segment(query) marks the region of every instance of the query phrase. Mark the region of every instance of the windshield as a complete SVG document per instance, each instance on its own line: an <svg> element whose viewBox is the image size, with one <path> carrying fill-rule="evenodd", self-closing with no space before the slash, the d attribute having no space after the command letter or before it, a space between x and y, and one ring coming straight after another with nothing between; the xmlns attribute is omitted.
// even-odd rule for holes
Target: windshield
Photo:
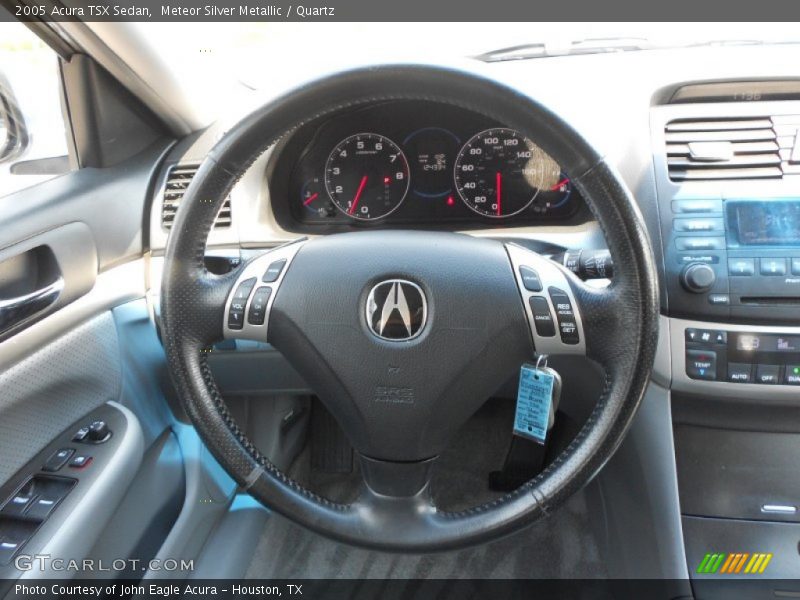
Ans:
<svg viewBox="0 0 800 600"><path fill-rule="evenodd" d="M301 75L311 77L316 74L357 64L402 61L444 61L490 54L500 50L522 46L520 50L500 57L513 59L596 52L643 50L707 44L779 43L800 41L800 33L794 23L434 23L272 23L150 23L141 25L143 33L158 51L198 77L208 77L212 70L219 76L229 76L253 89L264 89Z"/></svg>

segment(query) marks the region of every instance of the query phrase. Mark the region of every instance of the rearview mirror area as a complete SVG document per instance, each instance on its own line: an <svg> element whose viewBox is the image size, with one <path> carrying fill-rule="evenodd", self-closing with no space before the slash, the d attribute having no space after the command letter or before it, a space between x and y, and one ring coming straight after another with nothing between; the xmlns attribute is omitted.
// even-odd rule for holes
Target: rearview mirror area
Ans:
<svg viewBox="0 0 800 600"><path fill-rule="evenodd" d="M4 75L0 72L0 163L8 162L22 155L28 147L30 139L27 127L24 118L8 81Z"/></svg>

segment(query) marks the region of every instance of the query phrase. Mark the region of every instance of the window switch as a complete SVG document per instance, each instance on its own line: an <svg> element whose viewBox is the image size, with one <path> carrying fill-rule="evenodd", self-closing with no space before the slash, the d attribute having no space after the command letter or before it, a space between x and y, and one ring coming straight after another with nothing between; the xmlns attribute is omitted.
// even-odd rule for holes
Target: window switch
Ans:
<svg viewBox="0 0 800 600"><path fill-rule="evenodd" d="M87 437L89 433L89 427L83 427L77 431L73 437L71 441L80 442L84 441Z"/></svg>
<svg viewBox="0 0 800 600"><path fill-rule="evenodd" d="M11 498L4 507L2 511L2 515L17 516L21 515L31 502L32 496L27 495L20 493Z"/></svg>
<svg viewBox="0 0 800 600"><path fill-rule="evenodd" d="M13 557L15 553L20 546L20 544L16 542L8 540L0 540L0 565L5 565L9 563Z"/></svg>
<svg viewBox="0 0 800 600"><path fill-rule="evenodd" d="M43 521L48 517L50 513L54 510L60 499L61 498L51 498L43 496L39 496L30 506L25 514L25 516L31 519Z"/></svg>
<svg viewBox="0 0 800 600"><path fill-rule="evenodd" d="M76 451L71 448L64 448L57 451L50 456L45 463L42 468L43 471L55 472L61 469L68 461L74 453Z"/></svg>

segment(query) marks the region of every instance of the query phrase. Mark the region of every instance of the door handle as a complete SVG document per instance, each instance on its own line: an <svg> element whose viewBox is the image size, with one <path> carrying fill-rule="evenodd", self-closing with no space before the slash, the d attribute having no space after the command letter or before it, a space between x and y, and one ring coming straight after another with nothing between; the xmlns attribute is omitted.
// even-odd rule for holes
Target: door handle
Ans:
<svg viewBox="0 0 800 600"><path fill-rule="evenodd" d="M0 336L12 328L49 307L58 299L64 288L64 279L59 276L53 283L32 292L11 299L0 299Z"/></svg>

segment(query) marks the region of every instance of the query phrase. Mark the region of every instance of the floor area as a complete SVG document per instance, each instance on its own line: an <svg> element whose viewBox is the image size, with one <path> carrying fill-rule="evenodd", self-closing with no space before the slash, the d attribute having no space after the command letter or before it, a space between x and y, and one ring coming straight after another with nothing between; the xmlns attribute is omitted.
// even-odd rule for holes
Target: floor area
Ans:
<svg viewBox="0 0 800 600"><path fill-rule="evenodd" d="M518 533L485 545L458 551L433 554L394 554L361 549L335 542L306 530L275 514L269 515L246 572L247 578L533 578L550 577L590 578L607 576L598 540L603 528L600 494L592 483L553 515ZM450 448L440 459L432 480L432 491L438 507L456 510L484 502L499 494L488 489L488 473L502 467L510 439L514 405L490 402L468 422ZM312 468L310 443L292 465L291 476L332 500L345 501L354 497L360 484L360 477L356 469L349 473L321 472Z"/></svg>

